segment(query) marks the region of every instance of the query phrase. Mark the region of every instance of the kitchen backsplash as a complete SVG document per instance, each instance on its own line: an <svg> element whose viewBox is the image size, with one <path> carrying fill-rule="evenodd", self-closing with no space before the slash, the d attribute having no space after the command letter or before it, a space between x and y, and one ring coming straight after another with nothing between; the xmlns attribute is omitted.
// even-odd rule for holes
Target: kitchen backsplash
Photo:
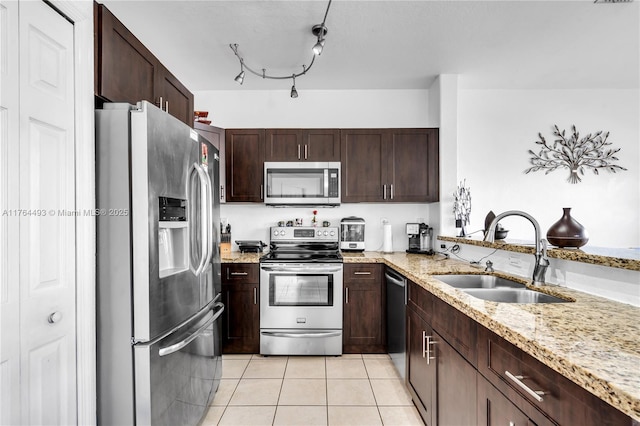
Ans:
<svg viewBox="0 0 640 426"><path fill-rule="evenodd" d="M231 227L232 251L238 251L235 240L261 240L267 244L269 240L269 228L276 225L280 221L293 221L297 218L303 218L303 226L311 226L313 211L317 210L317 223L320 227L323 221L329 221L332 226L339 226L342 218L350 216L362 217L365 221L365 248L369 251L382 250L383 219L387 219L392 224L393 246L393 251L403 251L407 249L407 238L405 230L405 223L423 221L429 225L428 204L421 203L411 204L383 204L355 203L342 205L334 208L318 207L269 207L259 204L221 204L220 214L221 220L227 220Z"/></svg>

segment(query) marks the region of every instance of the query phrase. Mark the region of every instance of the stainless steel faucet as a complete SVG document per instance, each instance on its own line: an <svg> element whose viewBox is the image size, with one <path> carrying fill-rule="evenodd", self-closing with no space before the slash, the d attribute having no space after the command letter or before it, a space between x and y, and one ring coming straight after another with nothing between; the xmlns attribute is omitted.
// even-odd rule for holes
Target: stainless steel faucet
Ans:
<svg viewBox="0 0 640 426"><path fill-rule="evenodd" d="M547 255L547 244L546 240L541 238L541 233L539 224L532 216L525 212L514 210L510 210L497 215L491 223L484 238L484 241L491 242L495 242L495 229L499 221L505 217L510 216L520 216L525 218L531 222L534 227L535 233L535 264L533 274L533 285L536 286L545 284L545 276L546 270L549 265L549 261Z"/></svg>

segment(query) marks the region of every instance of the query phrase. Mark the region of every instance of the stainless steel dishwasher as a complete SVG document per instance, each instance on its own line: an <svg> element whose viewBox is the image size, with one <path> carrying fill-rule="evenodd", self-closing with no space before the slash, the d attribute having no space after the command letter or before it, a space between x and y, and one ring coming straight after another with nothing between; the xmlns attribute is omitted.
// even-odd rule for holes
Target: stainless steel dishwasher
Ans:
<svg viewBox="0 0 640 426"><path fill-rule="evenodd" d="M393 362L401 377L405 380L406 372L406 314L407 292L407 281L405 277L392 269L387 267L385 271L385 275L387 296L387 342L388 352Z"/></svg>

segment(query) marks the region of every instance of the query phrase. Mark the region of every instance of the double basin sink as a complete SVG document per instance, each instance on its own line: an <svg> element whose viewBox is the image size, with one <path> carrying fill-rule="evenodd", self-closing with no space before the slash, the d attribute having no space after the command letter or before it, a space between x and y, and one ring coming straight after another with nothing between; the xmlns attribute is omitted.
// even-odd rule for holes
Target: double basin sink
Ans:
<svg viewBox="0 0 640 426"><path fill-rule="evenodd" d="M475 274L467 275L433 275L432 277L437 279L455 288L457 288L473 297L485 300L502 303L565 303L570 301L544 293L529 289L524 285L515 281L500 277L491 275Z"/></svg>

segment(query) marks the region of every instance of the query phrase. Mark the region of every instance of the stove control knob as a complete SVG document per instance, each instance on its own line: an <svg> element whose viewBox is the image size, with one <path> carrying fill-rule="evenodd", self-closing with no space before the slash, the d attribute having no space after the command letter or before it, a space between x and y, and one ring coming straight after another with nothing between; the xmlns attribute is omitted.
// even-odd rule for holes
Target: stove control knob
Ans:
<svg viewBox="0 0 640 426"><path fill-rule="evenodd" d="M324 233L324 236L326 236L328 235L328 231L324 231L323 235Z"/></svg>
<svg viewBox="0 0 640 426"><path fill-rule="evenodd" d="M334 231L330 231L329 235L332 236L336 235L335 234L335 232Z"/></svg>
<svg viewBox="0 0 640 426"><path fill-rule="evenodd" d="M322 231L318 230L316 235L319 236L323 235L322 234Z"/></svg>

